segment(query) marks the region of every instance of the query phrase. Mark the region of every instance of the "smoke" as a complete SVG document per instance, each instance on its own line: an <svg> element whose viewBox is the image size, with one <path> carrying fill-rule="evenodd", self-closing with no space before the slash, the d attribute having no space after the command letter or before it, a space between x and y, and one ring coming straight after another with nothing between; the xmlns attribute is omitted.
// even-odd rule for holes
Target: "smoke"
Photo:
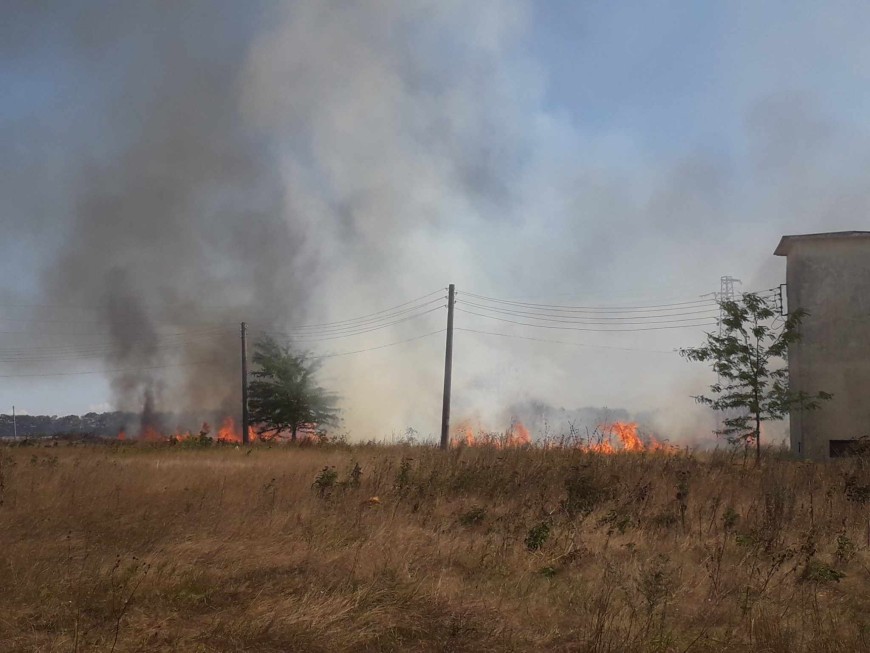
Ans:
<svg viewBox="0 0 870 653"><path fill-rule="evenodd" d="M546 62L534 52L540 9L524 0L460 2L363 0L356 2L14 3L0 34L2 53L13 65L12 87L23 91L6 105L0 126L2 219L17 246L5 246L0 270L10 282L0 300L38 305L25 316L51 334L17 335L14 343L64 355L12 363L21 371L55 370L90 355L109 371L114 408L140 411L149 396L154 411L234 410L238 399L238 322L249 322L253 334L364 315L455 283L460 292L559 303L609 304L688 299L716 289L720 274L740 276L749 290L780 284L785 266L770 255L782 233L854 228L870 204L866 174L867 135L821 101L812 77L801 80L794 59L823 27L799 11L793 35L777 40L745 26L737 10L720 21L731 26L717 47L734 56L734 69L717 71L729 103L714 93L703 102L727 108L686 127L702 137L682 140L683 125L670 125L668 148L652 144L638 113L666 123L681 108L664 92L632 108L630 90L666 82L654 67L659 37L614 20L601 30L593 13L583 12L577 52ZM609 406L648 418L664 436L681 437L710 427L689 399L710 381L672 352L700 341L700 330L623 335L528 332L458 312L457 327L574 342L569 345L456 332L453 411L501 425L507 407L537 401L556 406ZM339 392L352 437L366 439L411 426L428 436L438 428L444 335L366 353L328 358L323 383ZM299 339L299 345L327 355L378 347L443 328L444 313L440 310L387 330L335 340ZM629 89L592 109L595 90ZM643 63L651 82L617 77ZM552 78L569 63L579 77ZM584 102L565 110L572 88ZM613 117L583 121L587 109ZM712 133L729 147L708 145ZM613 45L631 37L632 49Z"/></svg>
<svg viewBox="0 0 870 653"><path fill-rule="evenodd" d="M44 172L54 166L62 172L51 211L39 211L38 193L13 193L36 219L15 229L39 246L45 266L31 281L39 307L28 317L48 325L62 307L78 307L88 312L66 312L88 332L33 339L58 351L99 355L108 370L116 408L148 407L163 411L233 406L238 397L237 321L246 320L257 330L288 328L311 320L342 319L442 286L455 277L472 277L478 267L460 233L467 225L507 222L525 141L519 130L525 89L500 66L525 19L522 3L486 2L471 12L454 3L409 2L245 4L204 2L165 6L120 6L94 2L75 9L63 6L18 7L16 24L36 41L53 36L52 48L29 50L20 38L7 42L10 52L24 61L63 61L62 79L81 79L82 87L57 92L71 116L51 117L53 124L72 123L56 157L33 156ZM369 364L350 361L332 373L353 415L383 416L385 397L398 393L431 401L440 371L410 363L422 373L408 384L408 371L373 378ZM400 420L435 414L406 405ZM37 137L41 127L34 119L25 126Z"/></svg>
<svg viewBox="0 0 870 653"><path fill-rule="evenodd" d="M238 320L251 316L264 328L304 316L308 297L305 289L316 270L316 253L283 201L284 187L277 173L278 159L269 141L242 117L240 78L254 25L245 26L234 3L196 3L122 6L90 3L75 11L56 7L33 32L60 30L64 65L73 67L84 88L69 92L69 101L97 109L81 126L87 139L65 138L60 153L68 179L63 206L46 226L37 218L30 233L56 230L57 243L38 279L38 304L32 317L46 325L57 321L58 307L87 310L62 313L68 324L84 324L76 334L51 339L55 351L98 354L109 370L115 405L119 408L171 409L223 407L238 399ZM68 31L58 25L67 20Z"/></svg>

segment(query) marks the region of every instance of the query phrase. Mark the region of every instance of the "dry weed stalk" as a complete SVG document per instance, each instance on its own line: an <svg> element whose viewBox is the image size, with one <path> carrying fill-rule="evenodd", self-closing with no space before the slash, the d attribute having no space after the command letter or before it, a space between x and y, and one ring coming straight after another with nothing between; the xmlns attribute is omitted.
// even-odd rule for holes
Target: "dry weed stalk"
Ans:
<svg viewBox="0 0 870 653"><path fill-rule="evenodd" d="M0 640L3 651L438 651L768 651L772 653L870 650L870 544L867 540L870 468L862 458L818 466L771 455L760 469L746 468L726 455L640 454L597 455L561 448L463 448L442 452L422 446L365 446L186 449L140 446L0 447Z"/></svg>

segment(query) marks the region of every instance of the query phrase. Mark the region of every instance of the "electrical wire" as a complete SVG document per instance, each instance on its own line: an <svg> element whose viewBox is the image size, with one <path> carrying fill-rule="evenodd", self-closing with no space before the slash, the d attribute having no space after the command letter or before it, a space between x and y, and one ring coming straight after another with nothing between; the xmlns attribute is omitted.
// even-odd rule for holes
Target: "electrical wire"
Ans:
<svg viewBox="0 0 870 653"><path fill-rule="evenodd" d="M543 309L555 311L578 312L640 312L673 309L677 307L685 307L695 305L708 305L717 303L708 299L698 299L687 301L664 304L631 306L625 305L603 306L587 306L526 302L495 298L464 291L461 294L492 303L505 304L519 307Z"/></svg>
<svg viewBox="0 0 870 653"><path fill-rule="evenodd" d="M112 353L118 351L118 344L105 343L84 343L49 346L19 347L0 347L0 360L14 359L22 357L35 358L49 358L65 356L89 356ZM167 337L146 341L138 340L134 343L138 345L147 344L149 350L171 349L196 344L228 339L229 333L203 333L178 337Z"/></svg>
<svg viewBox="0 0 870 653"><path fill-rule="evenodd" d="M139 367L95 370L68 372L46 373L2 374L0 378L46 377L74 376L79 375L106 374L146 371L151 370L178 367L203 366L220 366L225 364L224 362L208 361L192 362Z"/></svg>
<svg viewBox="0 0 870 653"><path fill-rule="evenodd" d="M393 326L410 321L431 313L445 308L444 304L428 310L385 323L367 327L339 333L334 332L329 332L324 336L291 333L286 331L278 331L262 329L258 329L257 333L269 335L275 335L293 340L310 341L319 341L330 340L361 335Z"/></svg>
<svg viewBox="0 0 870 653"><path fill-rule="evenodd" d="M612 332L628 332L660 330L710 326L715 326L717 322L691 323L687 323L675 325L646 327L617 328L603 329L550 325L545 325L516 321L457 308L456 310L464 313L499 321L518 325L548 329L607 333Z"/></svg>
<svg viewBox="0 0 870 653"><path fill-rule="evenodd" d="M673 354L674 350L651 349L602 345L539 338L495 332L484 331L455 326L455 330L465 332L484 335L504 337L546 343L563 344L587 348L642 352Z"/></svg>
<svg viewBox="0 0 870 653"><path fill-rule="evenodd" d="M610 316L598 317L592 317L584 315L574 317L569 315L520 311L492 307L467 301L457 302L493 313L556 323L595 324L606 324L610 322L616 322L629 325L638 324L673 323L696 319L715 318L719 312L709 310L685 312L676 314L640 316L635 315L615 317ZM657 318L677 318L675 319L661 319ZM684 316L699 316L688 318Z"/></svg>
<svg viewBox="0 0 870 653"><path fill-rule="evenodd" d="M96 321L86 321L62 319L52 319L39 316L27 317L20 317L0 316L0 322L27 323L50 324L66 324L80 326L106 326L107 323L118 324L141 324L143 319L119 319L115 318ZM226 323L207 322L185 323L179 323L173 322L172 327L209 328L227 328Z"/></svg>
<svg viewBox="0 0 870 653"><path fill-rule="evenodd" d="M288 330L293 331L311 329L328 329L358 326L390 319L442 300L438 297L422 304L420 302L437 294L443 293L445 289L438 289L411 300L369 314L332 322L296 326ZM16 317L0 316L0 322L60 324L90 325L99 326L105 325L107 321L85 321L36 317ZM234 325L228 326L212 323L197 323L188 325L192 327L211 328L238 328ZM0 331L0 335L5 333L16 334L34 333L30 331ZM84 333L57 332L57 335L88 335ZM17 305L23 307L49 307L52 305ZM140 320L119 320L117 322L137 322ZM55 335L54 331L49 335ZM177 327L182 325L173 324Z"/></svg>
<svg viewBox="0 0 870 653"><path fill-rule="evenodd" d="M316 331L316 335L345 332L377 325L391 321L408 315L433 304L443 302L447 297L440 297L423 303L386 314L381 316L343 325L325 326L327 325L310 325L295 327L289 327L282 332L287 334L296 333L302 336L306 335L310 331Z"/></svg>
<svg viewBox="0 0 870 653"><path fill-rule="evenodd" d="M382 345L358 350L328 354L316 357L321 359L325 359L344 356L372 351L386 348L418 340L438 334L446 332L446 328L413 337Z"/></svg>
<svg viewBox="0 0 870 653"><path fill-rule="evenodd" d="M512 306L521 309L536 311L548 311L560 313L613 313L665 313L669 314L675 311L700 310L706 309L711 310L718 308L718 300L702 297L697 299L670 303L643 305L585 306L528 302L495 298L466 291L462 291L461 295L465 295L484 302ZM776 289L767 289L754 294L763 295L776 292Z"/></svg>
<svg viewBox="0 0 870 653"><path fill-rule="evenodd" d="M315 324L302 325L294 327L290 330L319 328L343 325L349 323L353 323L366 320L386 313L390 313L408 306L415 304L436 294L444 292L443 288L428 293L417 298L397 305L390 308L365 315L338 321ZM418 306L409 308L398 312L404 312L425 306L442 299L446 299L446 297L436 298Z"/></svg>
<svg viewBox="0 0 870 653"><path fill-rule="evenodd" d="M29 329L25 331L10 331L0 330L0 335L58 336L56 337L77 336L109 337L114 335L110 332L80 331L42 331ZM193 329L181 332L169 333L161 333L157 331L158 327L154 329L125 329L125 333L145 333L159 336L192 335L203 333L218 331L227 331L231 329L238 329L237 325L231 326L218 326L204 327L200 329Z"/></svg>
<svg viewBox="0 0 870 653"><path fill-rule="evenodd" d="M0 308L46 308L68 310L66 309L83 310L103 310L113 307L109 304L32 304L9 303L11 304L0 304ZM416 298L390 308L369 315L373 315L407 305L428 297L432 295L446 291L446 288L440 288ZM245 307L220 305L211 305L197 304L198 308L204 309L225 311L229 310L238 311L243 311ZM141 308L152 311L154 307L143 306Z"/></svg>
<svg viewBox="0 0 870 653"><path fill-rule="evenodd" d="M33 354L23 353L12 355L0 353L0 363L14 363L63 361L78 360L90 360L118 353L116 349L107 348L96 350L90 350L74 353L70 352L58 354L39 353ZM187 349L191 343L179 343L171 345L150 347L145 353L150 354L159 352L163 353Z"/></svg>
<svg viewBox="0 0 870 653"><path fill-rule="evenodd" d="M664 304L607 306L582 306L515 301L463 292L477 301L461 299L455 303L476 308L483 313L456 307L459 312L505 323L541 329L602 333L650 331L715 326L719 301L704 298ZM389 328L421 317L444 308L444 296L432 297L445 289L438 289L414 299L368 314L337 321L296 326L283 331L256 329L255 333L286 337L292 340L314 343L362 335ZM0 348L0 363L38 364L59 361L87 360L116 353L116 345L104 341ZM151 329L127 330L131 334L146 334L150 339L134 341L148 345L148 353L173 351L225 338L239 327L202 324L186 330L167 333ZM201 365L223 365L212 360L138 367L50 373L0 374L0 378L70 376L88 374L109 374ZM493 336L594 348L668 353L672 351L579 343L456 327L457 331ZM79 336L102 338L113 334L93 332L49 332L29 330L25 331L0 331L0 335L26 335L37 338ZM446 328L378 346L324 355L320 358L332 358L378 350L444 333ZM753 293L764 297L777 296L778 288ZM101 324L55 320L40 320L41 322L75 324ZM0 318L7 321L30 321L24 319Z"/></svg>

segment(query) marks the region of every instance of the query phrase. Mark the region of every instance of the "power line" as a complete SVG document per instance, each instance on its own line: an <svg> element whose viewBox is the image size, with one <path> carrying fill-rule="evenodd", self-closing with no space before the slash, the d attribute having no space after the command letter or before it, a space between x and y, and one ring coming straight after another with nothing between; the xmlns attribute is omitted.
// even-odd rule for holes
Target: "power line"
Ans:
<svg viewBox="0 0 870 653"><path fill-rule="evenodd" d="M389 308L372 313L343 320L316 324L302 325L294 327L291 330L334 326L366 320L373 317L392 312L405 307L415 304L436 294L444 292L444 289L438 289L416 298ZM436 298L418 306L405 310L413 310L440 300L441 298Z"/></svg>
<svg viewBox="0 0 870 653"><path fill-rule="evenodd" d="M108 369L70 372L46 373L32 373L0 375L0 378L46 377L72 376L79 375L108 374L143 371L176 367L205 366L220 366L226 364L222 362L210 361L200 361L196 362L180 363L141 367Z"/></svg>
<svg viewBox="0 0 870 653"><path fill-rule="evenodd" d="M4 322L23 323L54 324L65 324L87 326L104 326L108 324L131 324L129 323L141 324L143 319L118 319L114 318L95 321L94 320L86 321L62 319L51 319L38 316L28 317L18 317L0 316L0 321ZM225 323L207 322L185 323L179 323L173 322L171 327L212 328L226 328Z"/></svg>
<svg viewBox="0 0 870 653"><path fill-rule="evenodd" d="M587 306L528 302L489 297L465 291L463 294L481 301L515 307L519 309L534 311L550 311L560 313L588 313L595 314L602 313L606 314L629 313L661 313L663 317L672 314L676 311L705 310L718 310L718 301L708 295L699 297L698 299L669 303L642 305ZM768 289L755 293L761 295L776 291L774 289Z"/></svg>
<svg viewBox="0 0 870 653"><path fill-rule="evenodd" d="M299 335L304 337L307 332L314 329L318 335L324 333L349 331L376 325L394 320L408 315L433 304L444 301L444 298L439 297L427 302L388 313L378 317L357 320L352 322L348 320L346 324L333 323L333 325L324 324L322 325L307 325L287 328L283 333L290 334L298 333Z"/></svg>
<svg viewBox="0 0 870 653"><path fill-rule="evenodd" d="M614 350L644 352L673 354L675 350L670 350L650 349L590 344L539 338L495 332L483 331L472 329L456 327L456 330L466 332L478 334L511 338L538 342L570 345L587 348L610 349Z"/></svg>
<svg viewBox="0 0 870 653"><path fill-rule="evenodd" d="M397 315L440 301L440 297L420 304L421 301L440 293L445 289L438 289L416 298L373 313L337 321L317 324L301 325L288 329L292 331L307 329L316 329L357 325L367 322L375 322L392 317L393 312ZM109 320L95 321L86 321L42 318L37 316L31 317L16 317L0 316L0 321L8 322L29 323L91 325L106 325ZM184 326L207 328L235 329L235 325L220 323L205 322L186 325L174 323L173 327ZM14 306L31 308L46 307L64 307L60 305L46 305L34 304L32 305L7 305L3 307ZM113 323L119 323L140 322L140 320L126 319L128 320L112 320ZM0 333L21 334L32 333L32 331L23 332L15 331L0 331ZM58 332L58 335L77 335L70 332ZM236 306L233 310L240 311L245 310ZM85 307L68 306L67 308L83 308Z"/></svg>
<svg viewBox="0 0 870 653"><path fill-rule="evenodd" d="M118 351L121 343L104 343L84 343L49 346L15 347L0 348L0 360L37 359L45 358L52 359L68 356L74 357L91 357L97 355L114 353ZM147 345L148 351L152 351L181 348L193 344L217 342L228 337L226 333L204 333L195 335L189 335L179 338L163 338L152 341L136 340L135 345Z"/></svg>
<svg viewBox="0 0 870 653"><path fill-rule="evenodd" d="M71 336L91 336L104 337L114 335L110 332L99 332L89 331L85 332L69 331L35 331L31 329L24 331L0 331L0 335L18 335L41 336L56 336L60 337ZM218 331L227 331L236 327L224 326L211 326L179 332L162 334L153 329L124 329L125 333L141 333L152 334L158 336L192 335L203 333ZM167 328L171 326L167 324Z"/></svg>
<svg viewBox="0 0 870 653"><path fill-rule="evenodd" d="M445 329L441 329L414 337L401 340L378 346L352 351L334 353L317 356L317 358L325 359L330 358L362 353L386 348L418 340L438 334L443 333L447 330Z"/></svg>
<svg viewBox="0 0 870 653"><path fill-rule="evenodd" d="M503 322L525 326L549 329L606 333L609 332L626 332L647 331L696 327L713 326L717 324L716 322L689 323L665 326L621 328L599 329L566 326L546 325L523 322L516 321L457 308L456 310L465 313Z"/></svg>
<svg viewBox="0 0 870 653"><path fill-rule="evenodd" d="M577 312L642 312L657 309L670 309L674 307L684 307L694 305L716 304L708 299L697 299L688 301L654 305L618 306L586 306L524 302L490 297L473 293L467 291L462 294L490 302L529 308L538 308L556 311Z"/></svg>
<svg viewBox="0 0 870 653"><path fill-rule="evenodd" d="M6 354L0 353L0 363L23 363L30 362L35 363L42 362L80 360L88 360L117 353L115 348L102 348L83 351L76 353L70 352L52 353L38 352L31 354L24 352L13 354ZM145 353L149 354L159 352L175 351L186 348L192 343L179 343L171 345L150 347Z"/></svg>
<svg viewBox="0 0 870 653"><path fill-rule="evenodd" d="M660 315L637 315L614 317L610 316L592 317L586 315L574 316L562 314L542 313L530 311L520 311L493 307L466 301L460 303L493 313L557 323L596 324L606 324L610 322L617 322L623 324L650 324L679 322L717 317L718 312L709 309L672 314ZM660 318L677 318L675 319L658 319ZM687 318L684 316L698 316ZM633 322L629 320L639 320Z"/></svg>
<svg viewBox="0 0 870 653"><path fill-rule="evenodd" d="M381 324L370 326L363 328L356 328L344 332L332 331L326 331L327 335L323 336L291 333L284 331L278 331L259 329L257 333L272 335L276 335L294 340L311 341L315 342L355 336L379 330L412 320L442 309L444 305L440 305L430 309Z"/></svg>
<svg viewBox="0 0 870 653"><path fill-rule="evenodd" d="M134 372L177 367L204 366L221 366L225 363L213 361L196 361L198 362L179 363L149 366L125 368L93 370L68 372L9 374L0 375L0 378L53 377ZM387 348L419 340L438 334L443 333L446 329L441 329L413 337L377 346L352 351L340 352L316 356L316 358L325 359L363 353Z"/></svg>

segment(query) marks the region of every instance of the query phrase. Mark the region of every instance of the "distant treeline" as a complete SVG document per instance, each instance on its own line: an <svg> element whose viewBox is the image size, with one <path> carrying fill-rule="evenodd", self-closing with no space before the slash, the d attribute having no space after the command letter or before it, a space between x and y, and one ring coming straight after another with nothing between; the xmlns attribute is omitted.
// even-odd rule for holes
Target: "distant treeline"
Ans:
<svg viewBox="0 0 870 653"><path fill-rule="evenodd" d="M138 428L140 421L139 414L128 412L117 411L101 413L91 412L81 416L77 415L56 416L38 415L17 415L15 420L18 437L32 437L77 434L75 435L116 436L123 429ZM0 418L0 437L12 437L14 432L12 415L2 414Z"/></svg>

